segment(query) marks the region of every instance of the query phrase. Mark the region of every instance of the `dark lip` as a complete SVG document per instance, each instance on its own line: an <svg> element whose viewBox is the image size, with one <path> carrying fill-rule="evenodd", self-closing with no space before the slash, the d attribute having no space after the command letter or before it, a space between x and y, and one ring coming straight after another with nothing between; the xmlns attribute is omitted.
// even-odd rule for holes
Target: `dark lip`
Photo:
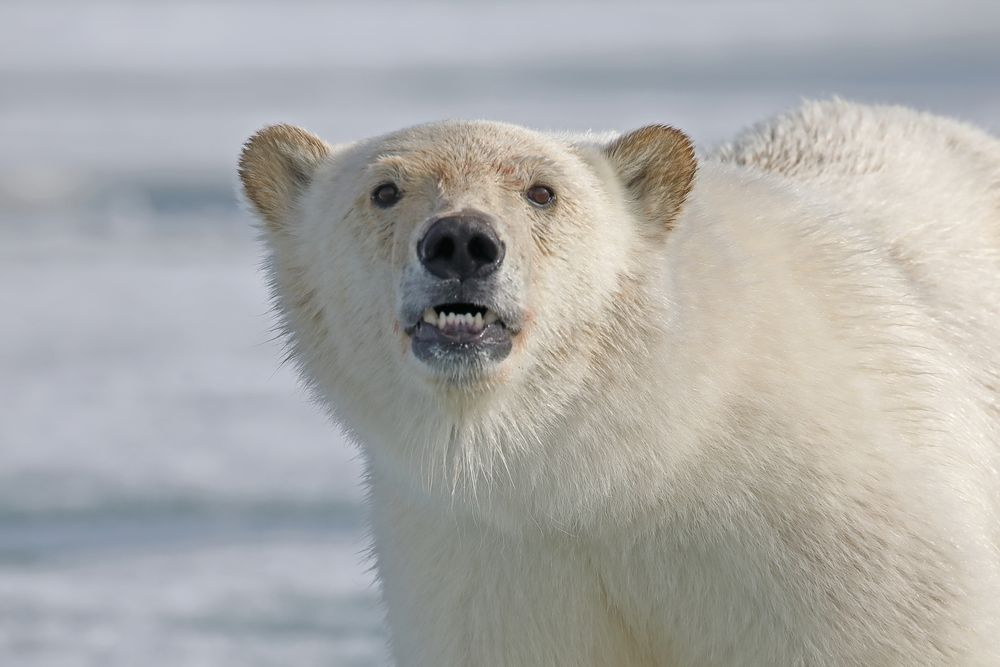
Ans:
<svg viewBox="0 0 1000 667"><path fill-rule="evenodd" d="M413 335L445 342L454 343L474 343L484 338L485 333L489 327L485 327L481 330L477 332L462 331L450 333L443 331L439 328L421 321L415 325ZM495 323L488 326L497 326Z"/></svg>
<svg viewBox="0 0 1000 667"><path fill-rule="evenodd" d="M510 334L515 335L519 332L518 328L508 325L504 319L498 315L501 318L496 322L486 326L483 330L475 334L468 332L461 332L457 335L445 333L436 327L421 320L403 329L408 336L415 336L422 328L434 330L441 337L445 339L460 341L461 340L473 341L482 337L482 334L492 327L500 327L509 332Z"/></svg>
<svg viewBox="0 0 1000 667"><path fill-rule="evenodd" d="M486 326L479 332L461 331L447 333L435 326L420 320L405 331L411 338L411 349L417 359L434 366L462 365L483 366L501 361L509 355L513 346L512 332L502 319Z"/></svg>
<svg viewBox="0 0 1000 667"><path fill-rule="evenodd" d="M500 321L488 325L478 332L461 331L452 333L447 333L435 326L421 321L407 331L411 336L442 343L451 344L466 344L473 345L497 335L502 331L506 333L507 327Z"/></svg>

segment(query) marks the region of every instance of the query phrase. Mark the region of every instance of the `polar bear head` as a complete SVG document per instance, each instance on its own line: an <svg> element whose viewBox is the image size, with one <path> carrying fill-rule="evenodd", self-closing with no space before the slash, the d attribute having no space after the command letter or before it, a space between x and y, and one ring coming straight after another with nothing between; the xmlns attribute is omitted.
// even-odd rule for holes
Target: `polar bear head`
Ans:
<svg viewBox="0 0 1000 667"><path fill-rule="evenodd" d="M303 130L283 125L268 127L247 141L239 166L244 193L262 221L274 291L295 361L338 418L362 440L412 440L422 430L473 440L491 428L503 430L503 417L528 404L540 420L542 408L554 412L624 353L652 315L643 304L643 281L649 281L692 183L697 165L689 138L669 126L649 126L618 137L549 135L495 122L444 122L424 125L349 144L331 145Z"/></svg>

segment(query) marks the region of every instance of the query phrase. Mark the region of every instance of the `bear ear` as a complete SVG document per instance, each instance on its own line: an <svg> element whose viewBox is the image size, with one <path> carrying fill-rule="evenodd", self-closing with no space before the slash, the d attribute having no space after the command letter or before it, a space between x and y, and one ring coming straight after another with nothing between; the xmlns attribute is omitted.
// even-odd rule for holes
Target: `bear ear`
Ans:
<svg viewBox="0 0 1000 667"><path fill-rule="evenodd" d="M327 143L305 130L289 125L273 125L260 130L245 143L239 162L239 174L245 195L266 223L274 227L282 225L295 199L309 183L318 164L331 153L331 147Z"/></svg>
<svg viewBox="0 0 1000 667"><path fill-rule="evenodd" d="M671 229L692 186L697 166L694 148L690 139L681 131L665 125L650 125L621 136L610 143L605 149L605 153L622 182L646 218L660 225L662 229Z"/></svg>

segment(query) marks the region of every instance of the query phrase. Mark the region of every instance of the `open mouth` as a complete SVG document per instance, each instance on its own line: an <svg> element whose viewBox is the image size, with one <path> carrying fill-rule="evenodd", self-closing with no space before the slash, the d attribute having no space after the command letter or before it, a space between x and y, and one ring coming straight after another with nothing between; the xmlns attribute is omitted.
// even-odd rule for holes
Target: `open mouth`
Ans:
<svg viewBox="0 0 1000 667"><path fill-rule="evenodd" d="M415 356L425 362L470 361L500 361L508 355L512 346L511 334L506 324L495 311L483 305L471 303L444 303L425 309L419 321L406 332L412 336L412 348Z"/></svg>
<svg viewBox="0 0 1000 667"><path fill-rule="evenodd" d="M483 332L486 327L496 323L503 324L495 312L484 306L468 303L449 303L425 309L420 324L435 327L444 335L458 338L475 336Z"/></svg>

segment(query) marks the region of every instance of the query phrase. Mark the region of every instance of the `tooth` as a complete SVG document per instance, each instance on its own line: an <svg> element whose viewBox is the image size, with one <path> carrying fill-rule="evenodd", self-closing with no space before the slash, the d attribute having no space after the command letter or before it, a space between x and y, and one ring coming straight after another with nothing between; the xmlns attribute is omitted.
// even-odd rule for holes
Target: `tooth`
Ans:
<svg viewBox="0 0 1000 667"><path fill-rule="evenodd" d="M487 326L498 321L498 316L490 309L483 318L483 322L484 326Z"/></svg>
<svg viewBox="0 0 1000 667"><path fill-rule="evenodd" d="M457 322L457 315L453 312L452 312L448 314L448 324L451 326L455 326Z"/></svg>
<svg viewBox="0 0 1000 667"><path fill-rule="evenodd" d="M423 322L433 325L437 325L438 320L437 316L433 308L429 308L424 311L423 316Z"/></svg>
<svg viewBox="0 0 1000 667"><path fill-rule="evenodd" d="M464 314L464 323L466 327L471 328L474 323L474 317L469 313Z"/></svg>
<svg viewBox="0 0 1000 667"><path fill-rule="evenodd" d="M438 328L443 329L447 326L447 315L443 312L439 314L438 324Z"/></svg>
<svg viewBox="0 0 1000 667"><path fill-rule="evenodd" d="M481 313L476 313L474 320L474 328L478 330L483 328L484 324L483 323L483 317Z"/></svg>

